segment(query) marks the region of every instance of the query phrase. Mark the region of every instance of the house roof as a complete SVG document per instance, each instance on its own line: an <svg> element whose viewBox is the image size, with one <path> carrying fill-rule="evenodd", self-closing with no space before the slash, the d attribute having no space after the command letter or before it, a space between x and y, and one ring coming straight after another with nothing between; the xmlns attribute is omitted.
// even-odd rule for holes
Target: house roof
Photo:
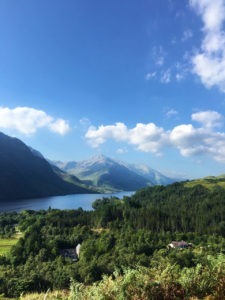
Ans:
<svg viewBox="0 0 225 300"><path fill-rule="evenodd" d="M185 247L189 245L187 242L183 241L173 241L168 245L170 245L174 247L181 247L179 248Z"/></svg>

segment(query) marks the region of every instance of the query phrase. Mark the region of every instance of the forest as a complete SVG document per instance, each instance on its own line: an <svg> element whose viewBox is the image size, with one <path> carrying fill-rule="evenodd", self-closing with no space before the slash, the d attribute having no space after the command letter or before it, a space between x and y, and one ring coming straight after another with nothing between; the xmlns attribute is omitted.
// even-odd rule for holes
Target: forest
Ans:
<svg viewBox="0 0 225 300"><path fill-rule="evenodd" d="M75 210L58 210L49 208L48 210L0 213L0 235L2 239L11 238L17 230L22 233L16 244L11 247L9 252L0 256L0 296L15 299L27 293L53 291L70 291L67 298L53 298L57 299L190 299L194 297L201 299L208 296L213 297L207 299L225 299L225 198L224 179L214 179L212 185L201 184L177 183L166 186L158 186L146 188L138 191L131 197L125 197L121 200L113 197L96 200L93 204L93 211ZM173 241L183 241L190 243L194 246L186 249L168 249L167 245ZM63 254L66 249L73 249L79 244L81 245L79 258L75 261Z"/></svg>

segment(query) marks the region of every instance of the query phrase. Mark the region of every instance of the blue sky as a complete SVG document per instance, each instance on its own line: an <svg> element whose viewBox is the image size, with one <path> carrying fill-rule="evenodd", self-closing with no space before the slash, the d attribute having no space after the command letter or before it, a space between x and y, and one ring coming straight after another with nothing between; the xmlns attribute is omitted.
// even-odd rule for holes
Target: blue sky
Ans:
<svg viewBox="0 0 225 300"><path fill-rule="evenodd" d="M167 175L194 178L225 173L225 34L224 30L225 12L225 0L160 0L156 1L150 0L37 0L0 0L0 131L19 138L48 158L56 160L82 160L99 153L131 163L145 163Z"/></svg>

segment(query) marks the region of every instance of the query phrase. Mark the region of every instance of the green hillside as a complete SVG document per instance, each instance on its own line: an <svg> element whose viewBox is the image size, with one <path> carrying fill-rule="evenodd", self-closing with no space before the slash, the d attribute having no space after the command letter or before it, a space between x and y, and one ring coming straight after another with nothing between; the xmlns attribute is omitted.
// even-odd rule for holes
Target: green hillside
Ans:
<svg viewBox="0 0 225 300"><path fill-rule="evenodd" d="M225 260L225 188L219 184L224 180L222 176L218 178L209 178L188 182L176 183L166 186L149 187L138 191L131 197L125 197L121 200L116 198L105 198L96 200L93 204L94 211L72 210L63 211L52 209L45 211L26 211L19 213L8 213L0 214L0 231L2 238L9 237L16 225L24 234L5 256L0 256L0 293L6 297L19 297L21 293L41 292L45 293L49 289L54 291L61 290L67 290L64 299L75 299L79 295L80 299L107 299L107 295L116 300L119 292L122 299L192 299L203 299L209 295L213 299L224 299L225 275L222 271ZM72 257L63 255L69 249L74 249L80 244L80 255L78 260L73 261ZM192 247L171 249L167 247L173 241L185 241ZM214 181L207 187L199 182L209 184L209 180Z"/></svg>
<svg viewBox="0 0 225 300"><path fill-rule="evenodd" d="M222 175L218 176L210 176L200 179L198 179L186 182L185 185L187 187L193 187L197 185L201 185L209 189L214 189L212 188L220 187L225 188L225 175Z"/></svg>

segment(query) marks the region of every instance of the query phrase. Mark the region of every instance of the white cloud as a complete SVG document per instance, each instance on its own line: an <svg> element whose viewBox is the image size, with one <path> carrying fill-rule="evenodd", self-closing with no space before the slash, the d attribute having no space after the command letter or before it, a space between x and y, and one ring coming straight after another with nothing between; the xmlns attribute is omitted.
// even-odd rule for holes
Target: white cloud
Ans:
<svg viewBox="0 0 225 300"><path fill-rule="evenodd" d="M28 107L17 107L12 109L5 107L0 107L0 128L7 129L19 132L26 135L31 135L35 133L38 129L43 128L47 128L52 131L62 135L66 134L70 129L69 124L65 120L61 119L55 119L43 111Z"/></svg>
<svg viewBox="0 0 225 300"><path fill-rule="evenodd" d="M175 109L171 109L166 112L166 116L169 117L174 116L179 114L178 111L175 110Z"/></svg>
<svg viewBox="0 0 225 300"><path fill-rule="evenodd" d="M156 77L157 73L155 72L150 72L152 73L147 73L145 77L145 78L147 81L152 79Z"/></svg>
<svg viewBox="0 0 225 300"><path fill-rule="evenodd" d="M171 71L172 70L168 69L164 71L163 71L161 75L161 80L160 78L161 83L167 84L168 83L171 81Z"/></svg>
<svg viewBox="0 0 225 300"><path fill-rule="evenodd" d="M188 29L183 32L182 41L186 41L191 38L192 38L193 34L192 30Z"/></svg>
<svg viewBox="0 0 225 300"><path fill-rule="evenodd" d="M91 122L88 118L84 117L85 118L81 118L79 121L80 125L85 128L90 127L91 126Z"/></svg>
<svg viewBox="0 0 225 300"><path fill-rule="evenodd" d="M180 81L184 79L185 79L185 78L190 71L189 68L190 68L189 66L190 56L189 58L189 53L186 52L184 55L183 60L184 61L180 62L178 61L175 65L175 73L176 71L175 77L176 81Z"/></svg>
<svg viewBox="0 0 225 300"><path fill-rule="evenodd" d="M215 128L219 125L221 125L222 115L214 111L204 111L192 114L191 118L194 121L200 122L201 126L200 127L196 127L191 124L181 124L168 131L161 127L159 127L153 123L144 124L139 122L134 128L129 128L123 123L117 123L114 125L108 125L106 126L102 125L97 128L93 127L89 128L85 136L88 141L93 147L97 147L105 142L109 139L119 142L125 142L128 144L132 145L139 151L152 153L156 155L160 155L164 149L170 147L179 150L180 154L185 157L194 156L207 155L220 162L225 162L225 133L216 131Z"/></svg>
<svg viewBox="0 0 225 300"><path fill-rule="evenodd" d="M91 146L95 148L104 143L109 139L113 139L117 141L119 141L126 140L128 130L125 124L121 123L117 123L114 125L110 125L106 126L102 125L98 127L98 129L95 128L97 127L92 126L90 127L85 135Z"/></svg>
<svg viewBox="0 0 225 300"><path fill-rule="evenodd" d="M190 124L186 125L179 125L173 129L170 135L170 139L172 143L176 148L180 150L181 155L186 156L193 156L206 155L211 156L214 160L225 163L225 133L217 132L211 130L207 128L195 128Z"/></svg>
<svg viewBox="0 0 225 300"><path fill-rule="evenodd" d="M202 111L204 112L200 112L192 114L192 120L202 123L203 127L210 128L222 126L221 125L223 118L223 116L217 112L215 111Z"/></svg>
<svg viewBox="0 0 225 300"><path fill-rule="evenodd" d="M194 128L191 124L187 124L187 125L183 124L183 125L176 126L171 132L170 135L170 139L173 145L174 146L179 149L181 154L184 156L190 156L199 154L203 154L207 153L207 147L205 146L204 139L208 136L208 132L206 132L201 128Z"/></svg>
<svg viewBox="0 0 225 300"><path fill-rule="evenodd" d="M144 152L151 152L156 154L160 154L162 146L166 145L168 141L167 140L167 134L165 133L163 128L159 127L157 127L154 123L150 123L146 124L138 123L135 128L129 130L128 133L128 142L136 146L138 150L140 150Z"/></svg>
<svg viewBox="0 0 225 300"><path fill-rule="evenodd" d="M176 76L175 76L177 81L180 81L184 79L184 74L178 73L177 72Z"/></svg>
<svg viewBox="0 0 225 300"><path fill-rule="evenodd" d="M87 132L85 136L89 143L93 147L97 147L104 143L109 139L126 142L133 145L137 147L137 149L145 152L160 153L161 144L162 145L166 143L166 136L163 129L159 127L152 123L146 124L138 123L133 129L128 129L126 125L122 123L117 123L114 125L108 125L106 126L102 125L97 128L95 127L90 127Z"/></svg>
<svg viewBox="0 0 225 300"><path fill-rule="evenodd" d="M155 64L157 66L162 67L160 66L164 65L166 54L166 53L162 46L155 46L154 48L153 46L152 53L152 57Z"/></svg>
<svg viewBox="0 0 225 300"><path fill-rule="evenodd" d="M49 127L52 131L57 133L61 135L64 135L70 131L70 127L68 123L66 123L68 122L62 119L58 119L54 121L49 124Z"/></svg>
<svg viewBox="0 0 225 300"><path fill-rule="evenodd" d="M196 10L198 14L202 15L203 23L204 21L205 30L213 31L216 30L220 30L220 29L225 18L225 13L224 15L225 9L224 4L224 0L190 0L190 3L192 7Z"/></svg>
<svg viewBox="0 0 225 300"><path fill-rule="evenodd" d="M129 151L125 148L118 148L116 152L119 154L124 154L128 152Z"/></svg>
<svg viewBox="0 0 225 300"><path fill-rule="evenodd" d="M223 27L225 19L225 0L190 0L190 4L193 9L201 16L204 25L203 28L204 37L201 46L201 50L196 53L192 58L193 68L193 72L197 74L200 78L203 84L207 87L218 86L221 91L225 92L225 33Z"/></svg>

